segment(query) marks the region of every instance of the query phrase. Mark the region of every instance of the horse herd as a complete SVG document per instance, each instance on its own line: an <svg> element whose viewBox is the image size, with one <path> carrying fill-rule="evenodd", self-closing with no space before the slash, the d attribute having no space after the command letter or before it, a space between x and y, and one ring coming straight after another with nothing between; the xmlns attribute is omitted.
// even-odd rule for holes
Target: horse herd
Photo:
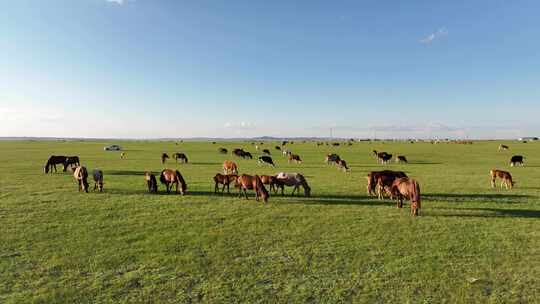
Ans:
<svg viewBox="0 0 540 304"><path fill-rule="evenodd" d="M299 194L302 186L305 197L309 197L312 190L303 174L280 172L275 175L257 175L239 174L239 168L236 162L229 160L224 160L222 168L224 173L218 173L213 177L214 185L214 193L224 194L225 187L230 194L230 184L237 188L239 197L243 196L248 199L247 190L253 190L257 201L268 202L270 195L265 185L275 194L280 190L283 197L285 187L293 187L291 195ZM376 196L381 200L386 197L397 201L397 208L403 208L403 200L411 200L411 215L417 216L421 207L420 187L418 181L408 177L406 173L402 171L383 170L369 172L367 176L367 193L371 196ZM54 155L49 157L44 169L45 173L57 172L56 165L61 164L65 173L70 168L78 185L78 190L88 192L89 185L88 180L89 173L85 167L80 165L80 160L78 156L58 156ZM165 185L166 191L169 194L174 187L175 193L187 194L187 184L180 171L166 168L159 173L159 181ZM495 182L497 178L501 179L501 187L512 188L515 184L510 173L502 170L494 169L490 171L491 181L491 186L495 188ZM344 171L351 171L346 162L337 153L326 154L324 161L328 164L332 164ZM144 177L149 193L158 193L158 185L156 176L150 172L145 172ZM99 169L93 169L92 174L94 182L94 191L103 191L103 171ZM289 162L301 163L302 161L299 155L293 153L289 150L276 146L276 150L280 150L283 155L287 157ZM379 152L374 149L373 154L383 165L392 159L393 155L386 152ZM263 155L258 158L257 162L275 166L268 149L263 149ZM231 154L244 159L253 159L252 154L241 149L234 149ZM172 155L176 162L188 163L188 157L183 153L173 153ZM511 157L510 165L523 165L523 156L515 155ZM396 162L408 163L406 157L402 155L395 156ZM161 163L165 164L169 156L166 152L161 154ZM219 148L218 152L222 154L228 154L227 148ZM498 150L508 150L507 146L501 145Z"/></svg>

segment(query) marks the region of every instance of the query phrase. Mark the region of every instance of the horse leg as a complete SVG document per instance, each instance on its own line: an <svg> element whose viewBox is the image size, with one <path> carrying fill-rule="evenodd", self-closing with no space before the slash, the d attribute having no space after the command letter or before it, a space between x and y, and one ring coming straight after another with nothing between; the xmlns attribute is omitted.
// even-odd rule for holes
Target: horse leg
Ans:
<svg viewBox="0 0 540 304"><path fill-rule="evenodd" d="M293 188L291 195L292 196L294 196L295 192L298 188L298 187L296 184Z"/></svg>
<svg viewBox="0 0 540 304"><path fill-rule="evenodd" d="M217 194L218 190L218 182L215 182L214 193Z"/></svg>
<svg viewBox="0 0 540 304"><path fill-rule="evenodd" d="M246 200L250 199L248 197L246 188L243 188L244 193Z"/></svg>

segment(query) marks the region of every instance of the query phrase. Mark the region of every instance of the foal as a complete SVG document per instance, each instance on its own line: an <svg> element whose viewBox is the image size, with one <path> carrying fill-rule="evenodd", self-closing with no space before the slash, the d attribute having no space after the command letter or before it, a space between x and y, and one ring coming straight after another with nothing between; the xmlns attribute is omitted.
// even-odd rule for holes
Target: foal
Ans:
<svg viewBox="0 0 540 304"><path fill-rule="evenodd" d="M158 188L157 181L155 175L150 172L146 171L148 172L145 172L145 179L147 183L149 193L157 193Z"/></svg>
<svg viewBox="0 0 540 304"><path fill-rule="evenodd" d="M509 172L496 169L492 169L490 172L491 178L491 184L492 188L496 188L495 182L497 177L501 179L501 189L504 183L506 189L512 189L515 183L514 182L510 173Z"/></svg>
<svg viewBox="0 0 540 304"><path fill-rule="evenodd" d="M82 166L78 166L75 170L73 175L76 180L78 183L78 191L81 192L81 190L88 192L88 189L89 185L87 180L88 176L88 173L86 167Z"/></svg>

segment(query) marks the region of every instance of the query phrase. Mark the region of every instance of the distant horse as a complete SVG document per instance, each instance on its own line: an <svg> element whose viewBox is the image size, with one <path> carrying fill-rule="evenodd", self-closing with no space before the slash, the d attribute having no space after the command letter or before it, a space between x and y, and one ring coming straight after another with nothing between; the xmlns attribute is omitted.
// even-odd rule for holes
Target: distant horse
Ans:
<svg viewBox="0 0 540 304"><path fill-rule="evenodd" d="M173 184L175 185L176 189L176 193L178 193L179 189L179 184L180 186L180 192L183 196L186 193L187 185L185 181L182 176L178 170L166 169L165 169L161 172L160 177L160 179L161 183L165 184L167 193L170 193Z"/></svg>
<svg viewBox="0 0 540 304"><path fill-rule="evenodd" d="M334 153L332 154L327 154L325 158L325 162L328 164L332 163L337 164L338 161L341 160L340 156Z"/></svg>
<svg viewBox="0 0 540 304"><path fill-rule="evenodd" d="M234 174L238 174L238 167L236 163L232 161L228 160L225 160L223 164L223 171L225 175L229 174L230 173Z"/></svg>
<svg viewBox="0 0 540 304"><path fill-rule="evenodd" d="M509 150L509 146L501 144L498 149L499 151L504 150Z"/></svg>
<svg viewBox="0 0 540 304"><path fill-rule="evenodd" d="M523 161L524 157L520 155L514 155L513 157L512 155L510 162L510 166L517 166L518 164L522 166L524 165Z"/></svg>
<svg viewBox="0 0 540 304"><path fill-rule="evenodd" d="M257 202L261 197L264 202L268 202L269 194L258 175L251 176L249 175L243 174L237 178L235 186L239 188L239 197L241 197L242 190L243 191L246 199L248 199L247 190L254 190L255 192Z"/></svg>
<svg viewBox="0 0 540 304"><path fill-rule="evenodd" d="M373 150L373 153L378 159L381 163L381 164L385 164L392 158L392 154L389 154L385 152L378 152L375 150Z"/></svg>
<svg viewBox="0 0 540 304"><path fill-rule="evenodd" d="M227 193L230 193L229 187L230 183L236 181L236 180L238 176L235 174L230 174L225 175L220 173L217 173L213 178L215 185L214 192L217 193L219 188L218 186L219 184L223 185L221 192L222 194L224 191L225 187L227 187Z"/></svg>
<svg viewBox="0 0 540 304"><path fill-rule="evenodd" d="M261 164L267 164L273 166L271 167L275 167L275 163L274 165L272 158L269 156L263 155L258 158L258 163Z"/></svg>
<svg viewBox="0 0 540 304"><path fill-rule="evenodd" d="M75 170L73 174L73 175L76 180L78 184L78 190L79 192L83 191L88 192L88 189L89 185L87 180L88 176L88 173L86 167L82 166L78 166Z"/></svg>
<svg viewBox="0 0 540 304"><path fill-rule="evenodd" d="M170 158L169 157L167 153L162 153L161 158L161 163L164 164L165 164L166 160Z"/></svg>
<svg viewBox="0 0 540 304"><path fill-rule="evenodd" d="M311 189L303 175L299 173L287 173L281 172L275 177L279 183L278 185L281 189L281 193L283 197L284 193L284 186L294 187L291 195L294 195L295 191L299 191L299 187L302 186L304 190L304 195L309 198L311 191Z"/></svg>
<svg viewBox="0 0 540 304"><path fill-rule="evenodd" d="M253 159L253 157L251 153L249 152L244 152L243 156L241 156L245 159L250 158L248 159Z"/></svg>
<svg viewBox="0 0 540 304"><path fill-rule="evenodd" d="M94 189L92 190L96 191L96 189L99 189L99 192L103 192L103 174L102 170L98 169L94 169L93 171Z"/></svg>
<svg viewBox="0 0 540 304"><path fill-rule="evenodd" d="M399 178L394 181L392 185L391 190L392 195L397 197L398 201L397 205L398 209L403 207L403 200L406 199L411 201L411 215L415 216L419 215L419 210L421 206L420 188L418 183L416 180L407 178Z"/></svg>
<svg viewBox="0 0 540 304"><path fill-rule="evenodd" d="M227 154L228 152L229 151L225 148L219 148L218 151L220 154Z"/></svg>
<svg viewBox="0 0 540 304"><path fill-rule="evenodd" d="M402 155L397 155L395 159L396 163L408 163L408 161L406 157Z"/></svg>
<svg viewBox="0 0 540 304"><path fill-rule="evenodd" d="M512 189L515 183L512 178L511 174L509 172L495 169L490 170L491 182L492 189L496 187L495 183L497 177L501 179L501 183L500 187L502 188L504 184L507 190L508 188Z"/></svg>
<svg viewBox="0 0 540 304"><path fill-rule="evenodd" d="M120 154L120 158L123 159L127 158L126 157L126 153L125 152L121 152Z"/></svg>
<svg viewBox="0 0 540 304"><path fill-rule="evenodd" d="M282 151L282 153L283 155L288 157L288 156L292 154L292 152L288 149L286 149Z"/></svg>
<svg viewBox="0 0 540 304"><path fill-rule="evenodd" d="M338 159L340 160L336 161L336 166L337 164L338 168L346 172L349 171L350 171L350 169L347 165L346 161L342 159Z"/></svg>
<svg viewBox="0 0 540 304"><path fill-rule="evenodd" d="M146 171L148 172L145 172L145 181L147 182L148 192L151 193L157 193L158 190L158 186L157 181L155 175L150 172Z"/></svg>
<svg viewBox="0 0 540 304"><path fill-rule="evenodd" d="M44 168L45 173L49 173L49 170L52 174L54 168L54 172L57 172L56 164L60 164L64 165L66 161L66 156L59 156L53 155L49 157Z"/></svg>
<svg viewBox="0 0 540 304"><path fill-rule="evenodd" d="M270 151L268 150L270 149L263 149L263 151L262 151L264 154L271 155Z"/></svg>
<svg viewBox="0 0 540 304"><path fill-rule="evenodd" d="M277 150L281 150L281 147L279 146L275 146L276 151Z"/></svg>
<svg viewBox="0 0 540 304"><path fill-rule="evenodd" d="M288 158L288 162L294 161L296 163L301 163L302 161L299 155L295 154L289 154Z"/></svg>
<svg viewBox="0 0 540 304"><path fill-rule="evenodd" d="M187 156L183 153L175 153L173 154L173 158L178 164L178 160L180 160L181 163L188 163L188 159Z"/></svg>
<svg viewBox="0 0 540 304"><path fill-rule="evenodd" d="M67 168L70 166L80 166L80 161L78 156L67 156L65 161L63 171L66 172Z"/></svg>

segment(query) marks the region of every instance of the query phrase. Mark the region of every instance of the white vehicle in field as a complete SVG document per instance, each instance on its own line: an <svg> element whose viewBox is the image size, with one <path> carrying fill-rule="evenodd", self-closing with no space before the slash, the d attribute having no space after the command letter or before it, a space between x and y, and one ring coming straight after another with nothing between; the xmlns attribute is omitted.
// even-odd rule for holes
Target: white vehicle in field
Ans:
<svg viewBox="0 0 540 304"><path fill-rule="evenodd" d="M104 151L119 151L123 149L118 145L109 145L104 147Z"/></svg>

